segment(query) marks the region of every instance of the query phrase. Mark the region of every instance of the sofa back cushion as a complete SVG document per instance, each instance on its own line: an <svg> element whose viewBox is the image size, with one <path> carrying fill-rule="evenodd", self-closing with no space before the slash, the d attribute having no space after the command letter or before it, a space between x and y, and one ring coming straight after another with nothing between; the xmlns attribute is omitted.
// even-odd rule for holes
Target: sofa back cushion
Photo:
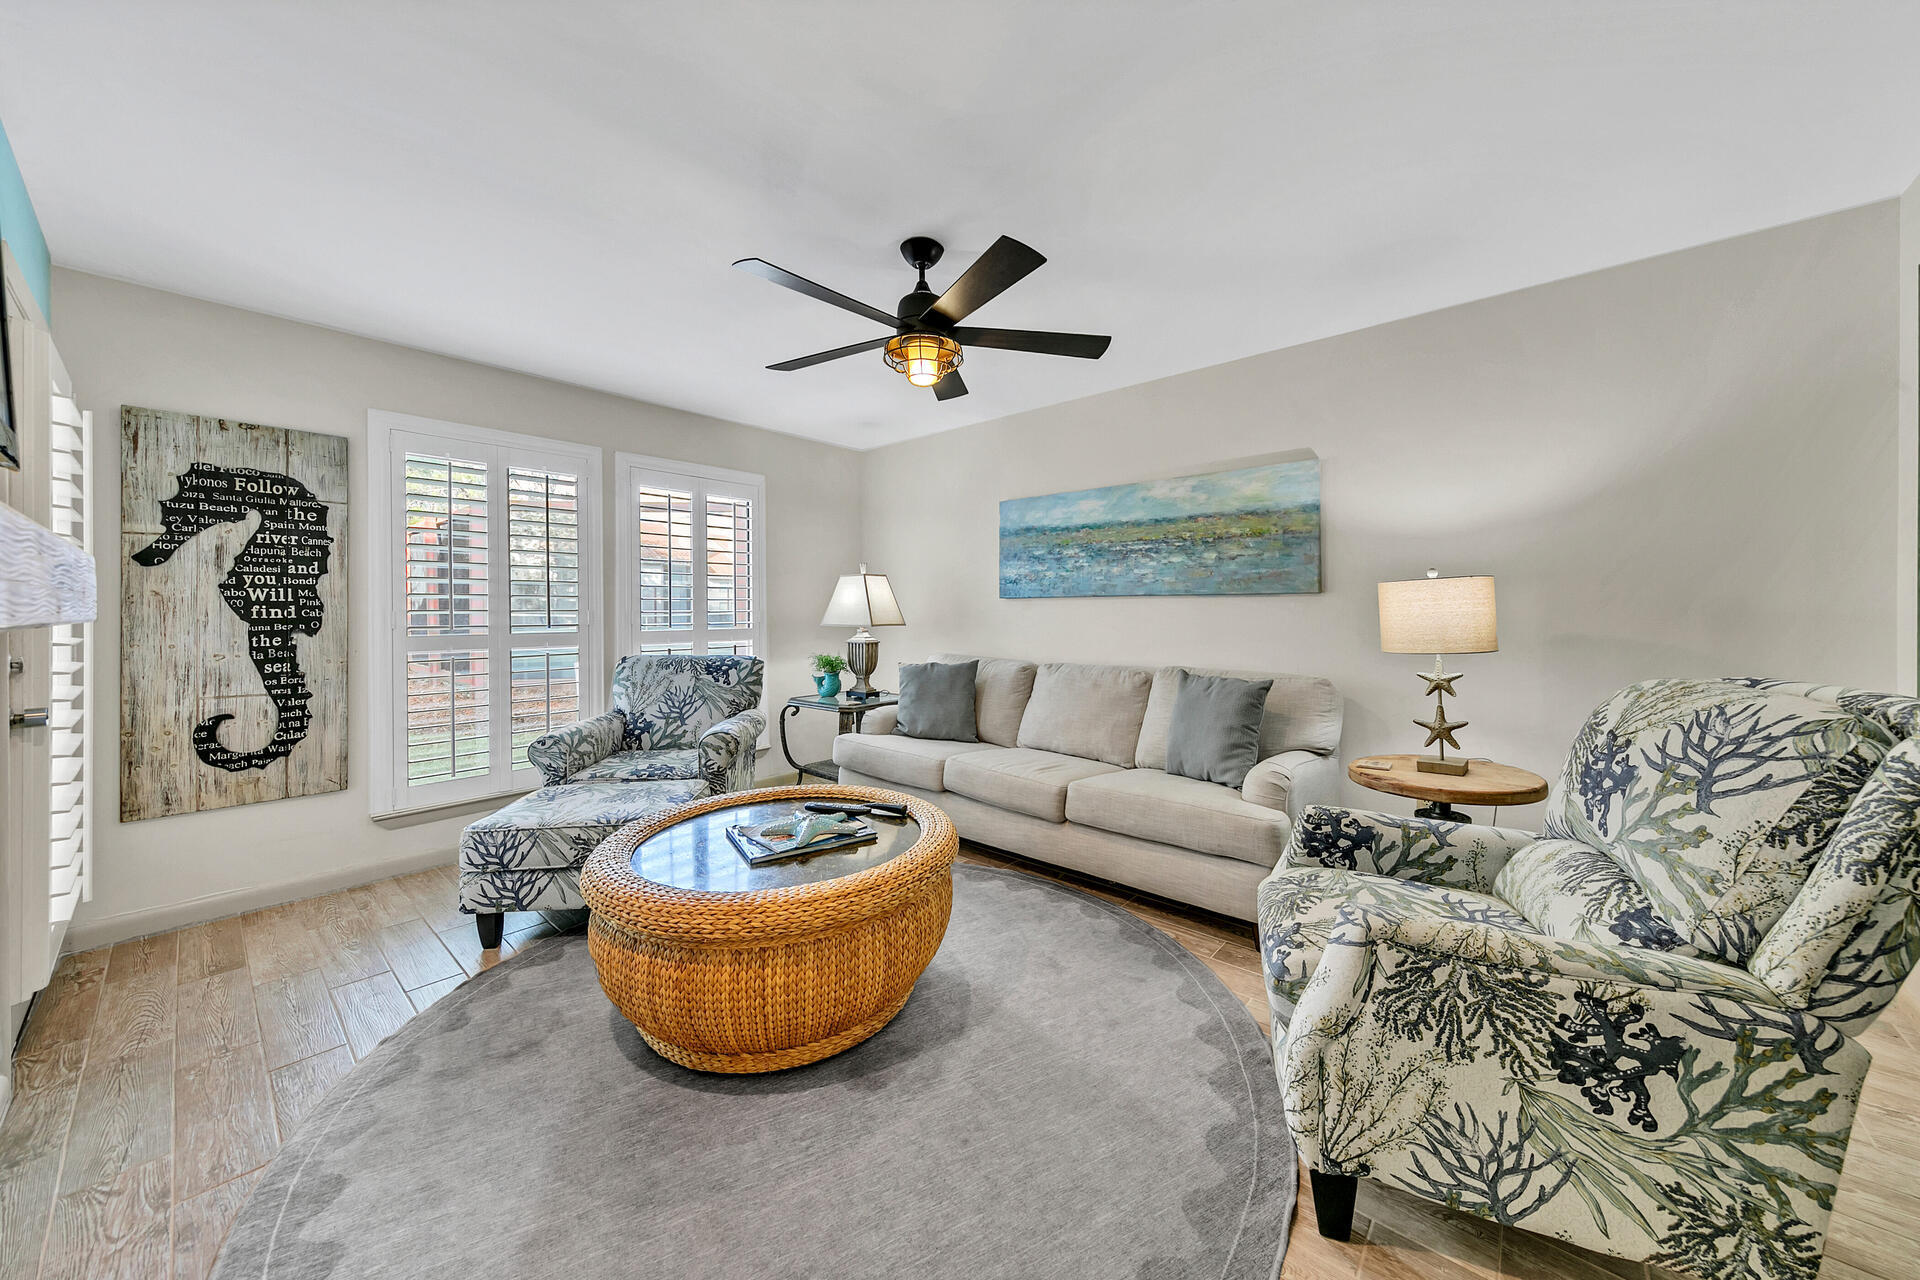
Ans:
<svg viewBox="0 0 1920 1280"><path fill-rule="evenodd" d="M1159 668L1154 674L1134 760L1135 768L1166 769L1167 747L1181 673L1251 680L1272 680L1262 720L1258 758L1263 759L1284 751L1303 750L1332 755L1339 747L1342 718L1340 696L1332 683L1325 678L1195 666Z"/></svg>
<svg viewBox="0 0 1920 1280"><path fill-rule="evenodd" d="M1153 677L1150 669L1088 664L1047 663L1039 665L1018 734L1016 746L1102 761L1122 767L1133 767Z"/></svg>
<svg viewBox="0 0 1920 1280"><path fill-rule="evenodd" d="M975 710L978 741L1005 747L1017 746L1021 722L1033 689L1037 665L1031 662L998 658L977 658L972 655L938 654L930 660L939 664L977 661Z"/></svg>
<svg viewBox="0 0 1920 1280"><path fill-rule="evenodd" d="M1653 680L1630 686L1596 709L1580 732L1547 802L1545 834L1603 849L1645 892L1653 909L1690 947L1729 963L1744 964L1793 900L1855 797L1898 738L1888 723L1849 691L1769 680Z"/></svg>
<svg viewBox="0 0 1920 1280"><path fill-rule="evenodd" d="M616 666L613 684L613 708L626 718L626 749L653 750L695 747L702 732L720 721L758 707L763 691L763 660L754 656L723 656L648 655L623 657Z"/></svg>

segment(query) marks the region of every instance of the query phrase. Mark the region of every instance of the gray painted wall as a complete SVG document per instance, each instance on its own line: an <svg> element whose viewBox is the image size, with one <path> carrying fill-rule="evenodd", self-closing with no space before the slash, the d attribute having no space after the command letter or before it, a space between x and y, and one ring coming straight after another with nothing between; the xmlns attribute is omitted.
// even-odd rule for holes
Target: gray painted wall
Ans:
<svg viewBox="0 0 1920 1280"><path fill-rule="evenodd" d="M884 634L883 661L913 660L943 649L1038 658L1147 663L1187 662L1328 675L1347 695L1345 756L1420 748L1418 659L1379 653L1374 584L1425 570L1497 576L1501 652L1455 659L1467 676L1449 712L1472 722L1460 735L1468 750L1552 774L1583 717L1609 691L1638 677L1742 672L1891 689L1895 682L1897 202L1889 201L875 451L866 456L865 559L892 578L910 625ZM1004 600L997 598L997 503L1002 499L1213 469L1231 460L1303 448L1322 459L1325 593L1287 597ZM1349 785L1349 802L1405 811L1410 805ZM1532 808L1501 814L1502 822L1533 823Z"/></svg>
<svg viewBox="0 0 1920 1280"><path fill-rule="evenodd" d="M365 649L372 515L365 507L367 411L376 408L602 446L608 504L616 449L763 473L768 482L769 703L809 689L806 655L841 644L846 634L816 625L837 576L858 564L859 496L844 485L860 455L839 448L60 269L55 286L62 300L57 344L98 433L98 493L117 494L119 407L126 403L349 436L351 504L350 788L343 792L120 825L114 763L119 643L116 609L107 607L95 628L100 737L106 754L97 769L95 893L72 927L73 946L125 937L450 859L470 810L414 823L370 821L368 814L369 683ZM118 502L104 502L94 512L97 548L118 546ZM829 718L809 717L798 730L812 759L827 754ZM121 598L117 556L100 555L100 599L109 606ZM607 652L612 658L613 557L605 557ZM763 770L785 770L776 753L761 760ZM604 526L609 539L615 527L609 504Z"/></svg>

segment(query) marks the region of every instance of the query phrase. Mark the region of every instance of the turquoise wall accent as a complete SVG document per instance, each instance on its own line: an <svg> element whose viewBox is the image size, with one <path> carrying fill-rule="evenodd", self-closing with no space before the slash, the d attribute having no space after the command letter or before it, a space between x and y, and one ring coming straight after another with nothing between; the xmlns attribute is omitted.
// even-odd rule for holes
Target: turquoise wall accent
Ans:
<svg viewBox="0 0 1920 1280"><path fill-rule="evenodd" d="M50 258L44 238L5 132L4 125L0 123L0 238L5 240L19 264L44 317L51 323L50 286Z"/></svg>

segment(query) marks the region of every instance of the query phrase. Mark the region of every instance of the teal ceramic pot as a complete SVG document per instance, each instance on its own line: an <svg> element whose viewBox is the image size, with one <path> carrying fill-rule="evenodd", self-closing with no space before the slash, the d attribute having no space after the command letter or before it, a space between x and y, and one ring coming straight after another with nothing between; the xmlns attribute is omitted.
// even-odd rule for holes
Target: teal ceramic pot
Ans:
<svg viewBox="0 0 1920 1280"><path fill-rule="evenodd" d="M816 689L820 697L837 697L841 691L841 680L838 672L815 674Z"/></svg>

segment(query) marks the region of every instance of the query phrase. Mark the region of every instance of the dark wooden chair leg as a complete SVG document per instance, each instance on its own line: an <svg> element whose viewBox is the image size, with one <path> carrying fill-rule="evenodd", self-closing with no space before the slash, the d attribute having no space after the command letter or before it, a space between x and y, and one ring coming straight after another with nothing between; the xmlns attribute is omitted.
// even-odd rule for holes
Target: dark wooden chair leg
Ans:
<svg viewBox="0 0 1920 1280"><path fill-rule="evenodd" d="M1350 1239L1358 1181L1356 1177L1325 1173L1317 1170L1309 1170L1319 1234L1324 1238L1344 1242Z"/></svg>
<svg viewBox="0 0 1920 1280"><path fill-rule="evenodd" d="M501 945L504 922L504 913L475 913L475 921L480 944L483 949L497 949Z"/></svg>

